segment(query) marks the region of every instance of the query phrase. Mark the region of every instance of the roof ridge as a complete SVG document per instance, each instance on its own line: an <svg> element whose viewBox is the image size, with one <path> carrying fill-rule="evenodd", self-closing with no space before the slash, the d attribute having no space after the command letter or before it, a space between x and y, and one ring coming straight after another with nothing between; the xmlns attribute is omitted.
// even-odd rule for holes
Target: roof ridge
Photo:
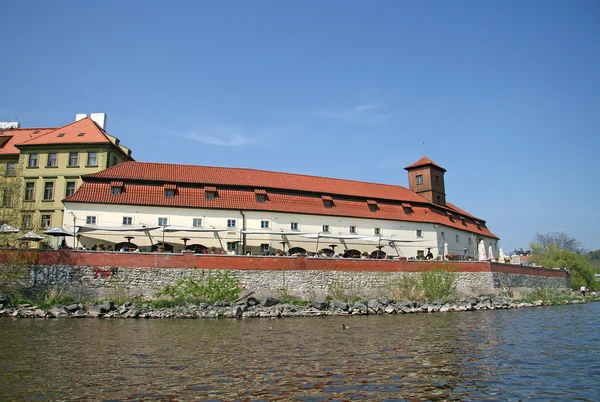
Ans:
<svg viewBox="0 0 600 402"><path fill-rule="evenodd" d="M52 134L56 133L61 131L72 125L74 125L84 121L88 120L93 123L93 127L98 130L98 131L107 141L112 143L112 141L108 138L106 133L99 127L97 123L88 116L84 118L67 124L57 128L51 129L51 131L41 134L34 138L30 138L30 139L19 144L20 145L28 145L29 142L37 141L41 138L46 138Z"/></svg>

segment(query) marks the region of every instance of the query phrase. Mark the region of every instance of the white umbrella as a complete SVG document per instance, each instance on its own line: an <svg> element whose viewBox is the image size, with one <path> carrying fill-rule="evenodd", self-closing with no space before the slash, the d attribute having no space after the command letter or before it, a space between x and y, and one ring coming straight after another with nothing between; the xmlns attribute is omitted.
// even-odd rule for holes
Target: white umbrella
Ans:
<svg viewBox="0 0 600 402"><path fill-rule="evenodd" d="M32 231L30 231L23 235L24 236L19 237L19 240L26 240L35 241L39 241L44 239L44 237L39 235L36 233Z"/></svg>
<svg viewBox="0 0 600 402"><path fill-rule="evenodd" d="M0 227L0 233L18 233L20 230L11 226L7 224L2 224Z"/></svg>
<svg viewBox="0 0 600 402"><path fill-rule="evenodd" d="M481 240L479 244L478 251L478 260L480 261L484 261L487 259L485 249L485 245L483 240Z"/></svg>
<svg viewBox="0 0 600 402"><path fill-rule="evenodd" d="M443 259L445 260L447 255L449 254L448 247L448 243L444 243L444 250Z"/></svg>
<svg viewBox="0 0 600 402"><path fill-rule="evenodd" d="M505 256L502 248L500 248L499 251L499 262L504 263L505 263Z"/></svg>
<svg viewBox="0 0 600 402"><path fill-rule="evenodd" d="M490 261L494 261L494 257L493 252L492 245L489 246L489 251L488 256L490 260Z"/></svg>

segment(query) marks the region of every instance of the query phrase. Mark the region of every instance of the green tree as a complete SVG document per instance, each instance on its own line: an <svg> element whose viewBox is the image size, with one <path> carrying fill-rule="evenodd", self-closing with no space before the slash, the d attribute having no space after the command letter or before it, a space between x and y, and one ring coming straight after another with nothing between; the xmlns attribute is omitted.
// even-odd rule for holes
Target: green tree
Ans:
<svg viewBox="0 0 600 402"><path fill-rule="evenodd" d="M562 250L553 244L550 244L547 248L534 243L532 246L533 252L532 257L532 261L537 264L553 268L564 268L569 269L572 288L577 290L584 285L591 289L596 287L594 268L588 262L585 257L576 252L569 250Z"/></svg>

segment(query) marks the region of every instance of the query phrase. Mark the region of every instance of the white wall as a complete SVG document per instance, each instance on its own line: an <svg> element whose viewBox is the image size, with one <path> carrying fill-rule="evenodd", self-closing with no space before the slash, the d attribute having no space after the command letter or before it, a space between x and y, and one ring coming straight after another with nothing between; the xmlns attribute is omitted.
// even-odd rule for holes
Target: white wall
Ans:
<svg viewBox="0 0 600 402"><path fill-rule="evenodd" d="M350 234L350 226L356 226L356 234L367 237L375 237L374 228L380 228L382 237L399 239L392 248L386 240L380 243L383 247L382 251L393 256L416 257L419 249L426 254L429 247L435 257L443 253L444 242L448 243L450 253L463 255L466 247L468 255L476 255L474 245L469 243L469 237L475 243L477 237L469 232L437 224L327 216L254 211L243 211L246 218L246 231L291 231L291 222L298 222L298 231L313 234L322 233L323 225L329 225L329 233L334 235ZM220 232L218 236L211 232L164 232L164 241L174 246L176 252L183 248L183 237L189 238L188 244L201 244L208 247L213 246L226 249L227 242L242 241L243 216L238 210L227 210L130 206L103 204L65 203L64 226L73 227L73 212L78 226L86 225L86 216L96 216L96 226L107 227L121 227L124 215L132 217L132 226L146 225L151 226L158 225L159 218L167 218L167 225L192 227L194 218L201 218L203 228L227 229L227 219L236 219L236 227L231 230ZM143 248L147 248L153 244L163 241L163 231L155 230L148 235L142 232L84 232L80 239L81 244L90 248L99 242L106 244L124 242L126 235L136 236L132 242ZM375 241L360 240L346 240L345 245L338 239L320 239L317 248L317 240L289 235L285 247L286 251L292 247L301 247L312 253L333 244L337 245L335 252L343 252L345 248L370 252L374 251L379 243ZM247 234L246 239L246 249L259 254L261 244L268 244L271 252L283 248L281 235L257 234ZM491 242L497 255L497 245L495 239L485 238L486 248ZM269 228L260 228L263 220L268 221ZM422 237L417 237L417 230L422 230Z"/></svg>

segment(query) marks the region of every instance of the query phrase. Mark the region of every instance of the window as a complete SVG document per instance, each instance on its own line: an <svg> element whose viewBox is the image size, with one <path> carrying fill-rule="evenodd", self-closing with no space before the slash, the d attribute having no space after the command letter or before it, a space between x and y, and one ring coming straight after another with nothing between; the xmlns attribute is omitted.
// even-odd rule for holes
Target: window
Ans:
<svg viewBox="0 0 600 402"><path fill-rule="evenodd" d="M33 182L27 182L25 188L25 201L34 201L35 197L35 183Z"/></svg>
<svg viewBox="0 0 600 402"><path fill-rule="evenodd" d="M193 221L193 227L202 227L202 218L194 218Z"/></svg>
<svg viewBox="0 0 600 402"><path fill-rule="evenodd" d="M96 223L96 216L86 216L86 224L89 225L95 225Z"/></svg>
<svg viewBox="0 0 600 402"><path fill-rule="evenodd" d="M72 182L66 182L66 197L73 195L75 191L75 182L70 181Z"/></svg>
<svg viewBox="0 0 600 402"><path fill-rule="evenodd" d="M329 225L323 225L322 228L322 232L324 232L328 233L330 230L330 229Z"/></svg>
<svg viewBox="0 0 600 402"><path fill-rule="evenodd" d="M38 154L36 153L31 153L30 155L29 153L28 167L37 167L38 165Z"/></svg>
<svg viewBox="0 0 600 402"><path fill-rule="evenodd" d="M215 199L215 192L211 191L207 191L206 193L205 191L205 196L206 200L211 200Z"/></svg>
<svg viewBox="0 0 600 402"><path fill-rule="evenodd" d="M112 156L111 159L111 166L115 166L117 163L117 158L114 156Z"/></svg>
<svg viewBox="0 0 600 402"><path fill-rule="evenodd" d="M80 137L84 136L86 134L83 132L80 133L79 132L77 136Z"/></svg>
<svg viewBox="0 0 600 402"><path fill-rule="evenodd" d="M369 209L371 212L375 212L379 209L377 204L369 204Z"/></svg>
<svg viewBox="0 0 600 402"><path fill-rule="evenodd" d="M5 189L3 193L3 197L2 206L5 207L10 207L12 204L12 190L10 189Z"/></svg>
<svg viewBox="0 0 600 402"><path fill-rule="evenodd" d="M122 187L118 186L112 186L111 189L111 194L116 196L120 195L122 191Z"/></svg>
<svg viewBox="0 0 600 402"><path fill-rule="evenodd" d="M437 195L437 203L440 204L441 204L441 196L439 195Z"/></svg>
<svg viewBox="0 0 600 402"><path fill-rule="evenodd" d="M56 136L59 137L64 137L65 134L64 133L60 133Z"/></svg>
<svg viewBox="0 0 600 402"><path fill-rule="evenodd" d="M88 152L87 166L97 166L97 152Z"/></svg>
<svg viewBox="0 0 600 402"><path fill-rule="evenodd" d="M50 153L48 154L47 163L47 167L56 167L57 165L57 154L55 153Z"/></svg>
<svg viewBox="0 0 600 402"><path fill-rule="evenodd" d="M237 242L227 242L226 245L228 251L233 251L237 248L236 247Z"/></svg>
<svg viewBox="0 0 600 402"><path fill-rule="evenodd" d="M41 215L41 228L46 229L50 227L51 219L51 215Z"/></svg>
<svg viewBox="0 0 600 402"><path fill-rule="evenodd" d="M440 179L439 175L436 175L436 185L439 185L440 183Z"/></svg>
<svg viewBox="0 0 600 402"><path fill-rule="evenodd" d="M419 185L423 184L423 175L417 175L416 177L416 181L417 185Z"/></svg>
<svg viewBox="0 0 600 402"><path fill-rule="evenodd" d="M423 237L423 231L421 230L416 230L416 236L419 237Z"/></svg>
<svg viewBox="0 0 600 402"><path fill-rule="evenodd" d="M175 194L175 190L171 189L165 189L165 198L174 198Z"/></svg>
<svg viewBox="0 0 600 402"><path fill-rule="evenodd" d="M456 242L459 242L460 241L459 236L457 233L456 238Z"/></svg>
<svg viewBox="0 0 600 402"><path fill-rule="evenodd" d="M269 252L270 248L270 245L268 244L261 244L260 247L261 252Z"/></svg>
<svg viewBox="0 0 600 402"><path fill-rule="evenodd" d="M266 201L266 196L263 194L256 194L256 201L259 203L265 203Z"/></svg>
<svg viewBox="0 0 600 402"><path fill-rule="evenodd" d="M333 201L331 200L326 200L322 201L324 202L324 207L327 208L332 208L333 206Z"/></svg>
<svg viewBox="0 0 600 402"><path fill-rule="evenodd" d="M380 235L381 233L381 228L376 228L378 227L374 228L374 234L376 235Z"/></svg>
<svg viewBox="0 0 600 402"><path fill-rule="evenodd" d="M260 225L262 230L263 229L268 229L269 227L270 222L267 220L261 220Z"/></svg>
<svg viewBox="0 0 600 402"><path fill-rule="evenodd" d="M425 257L424 250L418 250L417 253L417 258L420 259L424 259Z"/></svg>
<svg viewBox="0 0 600 402"><path fill-rule="evenodd" d="M230 228L235 228L236 226L236 219L228 219L227 222L227 227Z"/></svg>
<svg viewBox="0 0 600 402"><path fill-rule="evenodd" d="M132 225L132 217L124 216L122 220L122 224L128 226Z"/></svg>
<svg viewBox="0 0 600 402"><path fill-rule="evenodd" d="M168 224L168 218L164 217L159 217L158 220L158 225L161 226L167 226Z"/></svg>
<svg viewBox="0 0 600 402"><path fill-rule="evenodd" d="M44 200L53 200L53 196L54 184L53 182L46 182L44 186Z"/></svg>
<svg viewBox="0 0 600 402"><path fill-rule="evenodd" d="M441 238L445 238L445 233L443 231L440 233L441 237Z"/></svg>
<svg viewBox="0 0 600 402"><path fill-rule="evenodd" d="M31 229L32 227L32 216L28 214L22 216L22 225L23 229Z"/></svg>
<svg viewBox="0 0 600 402"><path fill-rule="evenodd" d="M15 176L16 172L16 163L14 162L9 162L8 164L7 162L6 175L7 176Z"/></svg>
<svg viewBox="0 0 600 402"><path fill-rule="evenodd" d="M294 230L299 230L299 227L298 222L291 222L290 225L290 229L296 231Z"/></svg>
<svg viewBox="0 0 600 402"><path fill-rule="evenodd" d="M468 240L468 244L471 245L472 243L472 238L469 237Z"/></svg>
<svg viewBox="0 0 600 402"><path fill-rule="evenodd" d="M70 153L69 154L69 161L68 166L71 167L77 167L78 165L78 153L76 152L72 152Z"/></svg>
<svg viewBox="0 0 600 402"><path fill-rule="evenodd" d="M350 226L349 228L349 232L355 234L353 233L357 233L357 231L356 226Z"/></svg>

